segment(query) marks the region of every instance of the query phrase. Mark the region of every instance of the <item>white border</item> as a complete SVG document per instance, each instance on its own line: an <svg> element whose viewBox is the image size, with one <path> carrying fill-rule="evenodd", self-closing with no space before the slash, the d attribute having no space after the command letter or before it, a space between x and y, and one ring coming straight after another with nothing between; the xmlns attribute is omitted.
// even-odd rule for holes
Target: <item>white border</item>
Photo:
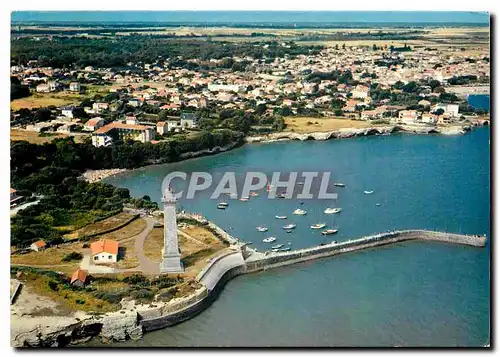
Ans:
<svg viewBox="0 0 500 357"><path fill-rule="evenodd" d="M271 1L265 0L254 0L250 2L243 2L224 0L192 0L188 2L159 0L145 2L126 2L118 0L91 0L70 2L66 1L47 0L43 1L26 0L17 2L8 2L1 13L1 19L2 29L1 38L4 55L1 56L2 66L6 72L9 68L10 38L10 11L17 10L330 10L337 11L348 10L367 11L371 10L438 11L450 10L457 11L487 11L498 15L499 2L491 0L481 0L462 2L455 0L423 0L410 2L398 0L359 0L355 2L326 0L304 1L278 0ZM0 122L1 128L0 133L2 137L0 141L2 148L0 159L5 173L1 177L2 182L1 199L4 203L1 216L3 232L2 238L4 262L9 262L9 242L10 232L9 209L7 205L7 189L10 184L7 169L10 165L9 161L9 81L5 80L1 85L4 115ZM1 327L2 337L0 345L7 355L13 355L17 352L10 347L10 304L8 297L8 272L4 270L0 276L0 285L5 289L0 301L2 322ZM115 351L106 350L87 351L98 357L103 356ZM34 353L54 353L50 350L23 351L23 355L30 355ZM250 354L266 355L273 352L267 351L249 351ZM153 354L179 353L175 351L157 351L146 351ZM124 352L136 354L145 352L134 350L119 350L118 353ZM80 349L66 350L62 353L73 353L84 352ZM421 350L417 354L424 353L434 354L438 352ZM498 47L494 46L494 58L498 58ZM346 352L332 349L333 353L344 355ZM495 137L499 137L499 127L495 125ZM218 354L222 351L204 351L204 353ZM495 213L495 221L500 214L500 208ZM495 100L497 104L499 94L495 90ZM492 84L497 88L497 76ZM495 169L500 167L496 159ZM182 353L195 353L193 350ZM278 353L286 353L289 351L281 351ZM481 353L481 351L475 351L471 353ZM498 26L496 22L494 31ZM493 123L497 118L492 118ZM496 296L493 292L492 299ZM497 171L495 177L499 176Z"/></svg>

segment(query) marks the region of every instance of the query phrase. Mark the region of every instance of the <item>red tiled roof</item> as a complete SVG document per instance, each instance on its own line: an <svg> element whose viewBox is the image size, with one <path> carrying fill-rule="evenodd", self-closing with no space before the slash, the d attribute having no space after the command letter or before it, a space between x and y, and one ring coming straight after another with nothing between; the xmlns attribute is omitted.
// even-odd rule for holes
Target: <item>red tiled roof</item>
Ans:
<svg viewBox="0 0 500 357"><path fill-rule="evenodd" d="M84 282L86 281L87 276L87 272L83 270L79 269L77 269L73 274L70 281L70 284L78 280Z"/></svg>
<svg viewBox="0 0 500 357"><path fill-rule="evenodd" d="M118 253L118 248L119 244L117 241L109 240L105 240L98 241L91 244L91 247L92 255L98 254L103 252L117 255Z"/></svg>
<svg viewBox="0 0 500 357"><path fill-rule="evenodd" d="M113 122L102 127L95 131L95 133L99 134L101 133L105 133L112 129L119 129L138 130L145 130L153 127L148 126L132 124L127 124L115 122Z"/></svg>
<svg viewBox="0 0 500 357"><path fill-rule="evenodd" d="M46 244L43 240L39 240L39 241L34 242L35 246L39 247L37 248L41 248L45 246L46 246Z"/></svg>

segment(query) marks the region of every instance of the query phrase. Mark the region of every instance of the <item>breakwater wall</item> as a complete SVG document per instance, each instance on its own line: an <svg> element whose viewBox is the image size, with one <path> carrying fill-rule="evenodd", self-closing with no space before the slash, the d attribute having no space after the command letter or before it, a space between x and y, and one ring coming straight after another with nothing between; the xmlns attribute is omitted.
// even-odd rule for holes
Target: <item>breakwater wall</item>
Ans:
<svg viewBox="0 0 500 357"><path fill-rule="evenodd" d="M53 328L49 331L42 331L38 329L24 333L15 337L11 342L13 346L64 346L71 343L83 342L94 336L98 336L104 341L121 341L131 338L140 338L142 333L160 329L178 324L194 317L202 312L215 301L227 282L236 276L322 258L344 253L412 240L433 241L477 247L484 247L487 242L486 236L468 235L422 230L406 230L378 234L338 243L334 242L314 247L285 252L271 252L263 253L257 252L240 243L234 245L232 251L221 255L213 259L207 267L198 274L197 279L202 286L190 295L165 305L140 307L133 311L124 311L107 314L102 318L97 319L91 316L80 322Z"/></svg>
<svg viewBox="0 0 500 357"><path fill-rule="evenodd" d="M354 251L411 240L421 240L434 241L478 247L484 247L486 243L486 236L472 235L467 235L421 230L407 230L403 231L397 231L378 234L365 237L359 239L342 242L334 242L319 246L286 252L269 252L263 255L250 257L246 262L246 272L252 272L259 271L321 258Z"/></svg>

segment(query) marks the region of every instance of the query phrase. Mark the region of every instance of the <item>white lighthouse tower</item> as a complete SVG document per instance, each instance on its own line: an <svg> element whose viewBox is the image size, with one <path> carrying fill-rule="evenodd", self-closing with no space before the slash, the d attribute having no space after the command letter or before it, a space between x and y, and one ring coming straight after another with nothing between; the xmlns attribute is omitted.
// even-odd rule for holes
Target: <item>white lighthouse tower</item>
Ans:
<svg viewBox="0 0 500 357"><path fill-rule="evenodd" d="M168 187L164 192L162 199L164 206L164 246L162 250L162 261L160 264L160 271L163 273L167 273L171 272L174 273L183 272L184 269L180 259L181 255L179 250L176 217L176 204L177 200L171 190Z"/></svg>

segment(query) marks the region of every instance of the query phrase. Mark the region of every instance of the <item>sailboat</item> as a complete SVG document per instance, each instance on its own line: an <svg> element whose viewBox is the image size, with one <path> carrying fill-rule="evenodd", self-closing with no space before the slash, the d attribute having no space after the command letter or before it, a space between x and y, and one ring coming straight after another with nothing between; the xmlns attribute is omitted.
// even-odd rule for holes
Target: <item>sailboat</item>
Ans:
<svg viewBox="0 0 500 357"><path fill-rule="evenodd" d="M327 214L335 214L341 212L341 208L328 208L324 210L324 213Z"/></svg>
<svg viewBox="0 0 500 357"><path fill-rule="evenodd" d="M321 229L327 226L326 225L325 223L316 223L318 224L311 225L310 228L313 229Z"/></svg>

